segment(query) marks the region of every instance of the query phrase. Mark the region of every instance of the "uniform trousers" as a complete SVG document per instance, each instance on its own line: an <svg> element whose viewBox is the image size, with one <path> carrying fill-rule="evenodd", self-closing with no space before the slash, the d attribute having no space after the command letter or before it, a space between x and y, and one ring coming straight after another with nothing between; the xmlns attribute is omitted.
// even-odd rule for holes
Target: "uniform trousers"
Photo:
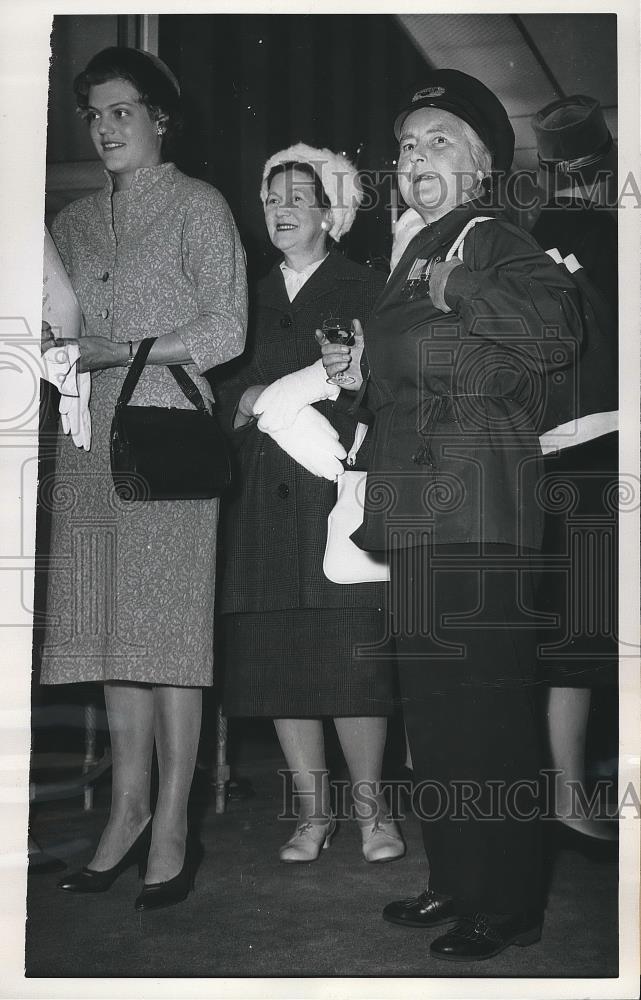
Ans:
<svg viewBox="0 0 641 1000"><path fill-rule="evenodd" d="M391 562L390 621L397 645L400 689L414 771L412 807L419 816L430 870L429 885L433 890L456 898L463 912L512 913L540 907L539 778L540 755L535 702L536 631L533 597L535 582L530 557L508 545L470 543L457 545L420 545L394 551Z"/></svg>

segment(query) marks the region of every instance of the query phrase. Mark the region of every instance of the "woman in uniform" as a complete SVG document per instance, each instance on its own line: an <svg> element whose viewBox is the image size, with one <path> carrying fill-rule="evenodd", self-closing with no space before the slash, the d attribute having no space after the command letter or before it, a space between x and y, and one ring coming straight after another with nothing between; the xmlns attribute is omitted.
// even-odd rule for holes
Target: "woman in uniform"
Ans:
<svg viewBox="0 0 641 1000"><path fill-rule="evenodd" d="M365 346L371 373L368 397L375 416L363 526L352 537L363 549L388 551L391 559L391 624L396 639L400 686L415 777L413 804L421 819L430 872L428 889L416 896L388 904L383 917L402 926L430 928L453 924L430 944L432 956L468 962L493 956L511 944L528 945L540 939L541 913L536 788L539 759L533 692L536 646L533 606L533 560L541 543L543 516L536 493L542 465L538 434L545 402L547 370L558 362L559 338L581 339L581 326L572 279L524 232L480 206L486 177L510 169L515 137L503 105L481 82L455 70L433 72L396 116L395 133L399 142L398 183L406 204L420 214L425 225L408 243L366 325ZM342 371L351 355L349 346L324 346L324 361L329 375Z"/></svg>

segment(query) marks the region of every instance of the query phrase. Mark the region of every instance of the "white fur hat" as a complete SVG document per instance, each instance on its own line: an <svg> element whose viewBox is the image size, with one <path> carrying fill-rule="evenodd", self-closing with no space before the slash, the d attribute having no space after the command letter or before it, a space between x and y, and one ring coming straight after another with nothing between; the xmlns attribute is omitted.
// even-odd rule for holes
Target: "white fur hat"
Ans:
<svg viewBox="0 0 641 1000"><path fill-rule="evenodd" d="M363 192L358 182L358 173L355 167L347 157L326 148L315 148L302 143L298 143L271 156L264 165L260 194L263 206L267 199L267 179L273 167L286 162L294 162L305 163L313 167L320 180L331 205L333 220L333 224L329 234L337 242L351 229L357 209L363 198Z"/></svg>

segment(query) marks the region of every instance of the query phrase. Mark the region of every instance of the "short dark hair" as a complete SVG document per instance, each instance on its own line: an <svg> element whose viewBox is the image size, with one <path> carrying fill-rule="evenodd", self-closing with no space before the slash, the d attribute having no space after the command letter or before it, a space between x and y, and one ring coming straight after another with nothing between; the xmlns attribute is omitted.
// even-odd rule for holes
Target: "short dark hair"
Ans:
<svg viewBox="0 0 641 1000"><path fill-rule="evenodd" d="M290 161L285 161L274 166L270 171L267 178L267 189L268 192L274 177L281 173L290 173L294 170L304 173L313 181L316 204L320 208L328 210L331 209L331 203L323 186L319 176L312 165L304 162Z"/></svg>
<svg viewBox="0 0 641 1000"><path fill-rule="evenodd" d="M90 87L118 79L129 82L137 91L153 120L162 117L167 121L163 145L175 138L182 126L181 100L177 84L163 71L155 60L143 51L126 47L109 47L93 56L83 71L74 78L73 88L79 113L87 112Z"/></svg>

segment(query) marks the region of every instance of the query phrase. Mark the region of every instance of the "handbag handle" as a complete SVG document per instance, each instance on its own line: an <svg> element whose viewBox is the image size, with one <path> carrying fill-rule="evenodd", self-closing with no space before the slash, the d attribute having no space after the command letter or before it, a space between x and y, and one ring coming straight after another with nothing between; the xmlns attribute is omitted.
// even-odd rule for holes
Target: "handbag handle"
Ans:
<svg viewBox="0 0 641 1000"><path fill-rule="evenodd" d="M151 337L142 340L137 350L124 382L119 396L116 405L128 405L146 362L151 349L157 338ZM198 409L208 412L202 397L197 387L181 366L177 365L169 365L168 368L184 394L191 403Z"/></svg>

